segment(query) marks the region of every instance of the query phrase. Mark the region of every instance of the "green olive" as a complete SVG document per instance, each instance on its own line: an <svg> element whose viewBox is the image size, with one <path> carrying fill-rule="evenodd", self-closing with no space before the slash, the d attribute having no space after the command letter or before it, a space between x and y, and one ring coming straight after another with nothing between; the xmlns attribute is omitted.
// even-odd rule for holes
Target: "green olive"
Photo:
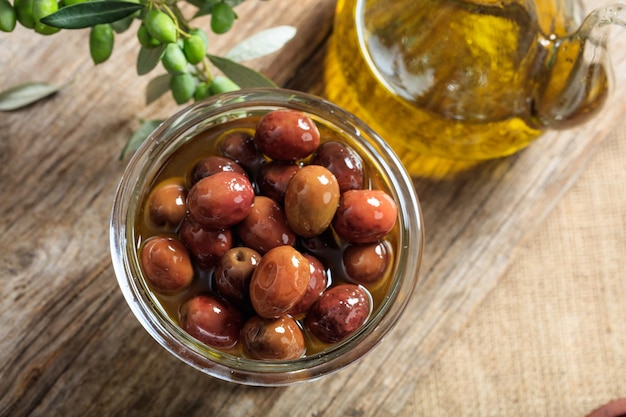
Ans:
<svg viewBox="0 0 626 417"><path fill-rule="evenodd" d="M146 24L141 24L137 32L137 37L141 46L148 49L157 47L161 44L158 40L152 37L149 33L145 25Z"/></svg>
<svg viewBox="0 0 626 417"><path fill-rule="evenodd" d="M41 34L46 35L54 34L60 30L59 28L50 26L40 22L41 19L59 10L59 6L56 0L33 0L33 16L35 24L34 27L35 31Z"/></svg>
<svg viewBox="0 0 626 417"><path fill-rule="evenodd" d="M211 84L204 82L198 84L195 90L194 95L194 99L195 101L199 101L203 99L212 95L210 88Z"/></svg>
<svg viewBox="0 0 626 417"><path fill-rule="evenodd" d="M177 39L177 27L173 20L165 13L153 8L145 14L144 22L149 34L162 43L174 43Z"/></svg>
<svg viewBox="0 0 626 417"><path fill-rule="evenodd" d="M226 92L235 91L240 89L240 87L227 77L217 75L213 80L210 87L211 94L217 94Z"/></svg>
<svg viewBox="0 0 626 417"><path fill-rule="evenodd" d="M23 26L30 29L33 29L35 25L33 14L33 0L14 0L14 6L16 13L17 21Z"/></svg>
<svg viewBox="0 0 626 417"><path fill-rule="evenodd" d="M161 62L168 73L174 74L178 74L186 72L187 66L187 60L185 55L182 49L175 43L169 43L166 47L161 58Z"/></svg>
<svg viewBox="0 0 626 417"><path fill-rule="evenodd" d="M215 5L211 13L211 28L213 32L217 34L221 34L225 33L230 30L233 25L236 18L237 17L231 6L224 2L220 2Z"/></svg>
<svg viewBox="0 0 626 417"><path fill-rule="evenodd" d="M198 34L192 34L183 40L183 50L188 62L194 65L198 64L204 59L206 52L207 46L202 36Z"/></svg>
<svg viewBox="0 0 626 417"><path fill-rule="evenodd" d="M173 96L177 104L183 104L188 101L193 97L195 91L196 85L195 79L191 74L187 73L180 74L172 75L169 86Z"/></svg>
<svg viewBox="0 0 626 417"><path fill-rule="evenodd" d="M110 56L112 52L114 43L114 33L111 24L99 24L94 26L93 26L90 32L89 44L91 57L95 64L99 64L106 61Z"/></svg>
<svg viewBox="0 0 626 417"><path fill-rule="evenodd" d="M16 25L17 20L16 11L12 5L10 4L8 0L0 0L0 30L5 32L9 32L13 31Z"/></svg>
<svg viewBox="0 0 626 417"><path fill-rule="evenodd" d="M205 50L208 48L209 44L209 39L207 34L203 29L199 28L194 28L190 30L190 34L193 35L197 35L201 37L203 41L205 46Z"/></svg>

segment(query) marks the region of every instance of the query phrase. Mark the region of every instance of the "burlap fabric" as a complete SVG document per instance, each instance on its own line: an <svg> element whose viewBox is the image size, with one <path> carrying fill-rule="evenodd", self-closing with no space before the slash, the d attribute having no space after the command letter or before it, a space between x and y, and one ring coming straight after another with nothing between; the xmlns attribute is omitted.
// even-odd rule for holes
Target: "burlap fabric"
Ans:
<svg viewBox="0 0 626 417"><path fill-rule="evenodd" d="M626 122L604 142L579 179L540 227L533 232L515 255L514 262L494 291L478 306L465 327L449 343L439 358L418 384L409 408L420 416L468 416L582 417L609 400L626 396Z"/></svg>

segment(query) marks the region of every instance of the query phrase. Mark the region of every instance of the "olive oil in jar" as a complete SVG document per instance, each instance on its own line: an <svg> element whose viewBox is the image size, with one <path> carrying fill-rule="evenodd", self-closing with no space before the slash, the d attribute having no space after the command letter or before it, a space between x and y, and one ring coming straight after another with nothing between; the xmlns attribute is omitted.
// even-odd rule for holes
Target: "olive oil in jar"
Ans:
<svg viewBox="0 0 626 417"><path fill-rule="evenodd" d="M261 110L247 112L246 117L238 118L223 123L215 127L211 127L192 137L182 144L164 161L162 166L141 198L134 224L135 250L140 253L143 244L151 238L162 236L180 239L179 234L181 226L156 225L150 216L150 204L149 197L152 189L163 183L181 184L188 190L192 185L192 170L196 163L204 158L212 156L224 156L222 146L224 138L237 132L254 136L255 129L265 112ZM200 265L194 261L194 277L191 284L179 291L170 294L158 291L146 279L144 282L153 303L164 317L169 317L172 322L179 324L181 307L186 301L196 296L207 293L221 297L214 286L215 265ZM295 244L296 249L302 253L308 253L319 259L324 260L329 287L342 283L350 283L344 271L342 253L349 243L342 240L332 232L327 234L333 238L326 242L327 237L321 236L319 242L310 242L307 246L300 237ZM359 154L363 161L364 185L368 188L385 191L391 195L391 184L386 177L377 171L378 163L366 155L358 152L359 146L352 137L315 116L310 116L317 122L321 143L332 141L342 142ZM359 284L366 289L372 307L372 315L381 308L389 296L396 270L390 266L382 277L374 282ZM294 316L302 330L308 355L319 353L330 346L316 339L304 325L304 314ZM388 264L393 265L399 249L400 224L396 224L384 240L389 252ZM241 343L237 342L232 348L219 348L222 352L241 357L246 356ZM257 184L258 167L248 170L247 174L252 182ZM244 246L234 230L234 246ZM251 317L252 312L245 308L241 311L246 320Z"/></svg>
<svg viewBox="0 0 626 417"><path fill-rule="evenodd" d="M539 0L535 2L497 1L482 1L480 5L471 1L441 0L339 0L333 34L326 64L326 94L329 99L353 112L376 130L397 152L410 172L414 172L422 154L470 160L480 160L509 155L525 147L543 133L544 128L536 113L535 100L553 92L548 87L553 80L566 79L572 65L559 65L558 60L573 62L581 55L582 45L575 44L556 58L550 56L556 37L575 31L575 19L560 2L565 0ZM543 71L547 61L551 66L548 71Z"/></svg>

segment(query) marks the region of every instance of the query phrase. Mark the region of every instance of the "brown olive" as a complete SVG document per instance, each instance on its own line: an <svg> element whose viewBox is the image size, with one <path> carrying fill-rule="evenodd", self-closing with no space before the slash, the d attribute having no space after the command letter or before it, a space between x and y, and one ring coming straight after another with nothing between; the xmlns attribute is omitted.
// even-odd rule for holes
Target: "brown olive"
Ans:
<svg viewBox="0 0 626 417"><path fill-rule="evenodd" d="M268 251L262 258L253 273L250 284L250 297L253 308L261 317L270 318L282 315L294 306L306 292L310 278L310 268L309 261L292 246L279 246Z"/></svg>
<svg viewBox="0 0 626 417"><path fill-rule="evenodd" d="M334 174L337 179L341 193L351 189L362 189L364 184L364 176L362 160L358 154L350 147L342 143L334 141L330 141L319 146L311 162L313 164L321 165L327 168Z"/></svg>
<svg viewBox="0 0 626 417"><path fill-rule="evenodd" d="M374 242L382 238L391 231L395 224L397 216L397 207L395 201L388 194L381 190L350 190L341 194L338 208L332 223L334 229L339 236L347 242L358 243L369 243Z"/></svg>
<svg viewBox="0 0 626 417"><path fill-rule="evenodd" d="M270 319L254 316L247 321L244 325L241 332L243 345L246 352L252 359L267 360L290 360L297 359L303 356L306 350L303 334L297 323L291 318L287 316L282 316Z"/></svg>
<svg viewBox="0 0 626 417"><path fill-rule="evenodd" d="M255 175L258 169L264 161L264 157L257 149L253 137L250 133L243 131L231 131L221 138L220 146L222 154L244 167L250 174Z"/></svg>
<svg viewBox="0 0 626 417"><path fill-rule="evenodd" d="M281 108L271 112L244 114L222 126L213 126L194 137L165 161L149 191L143 194L135 229L141 244L137 250L142 277L169 316L193 337L229 355L263 361L297 360L303 356L324 354L327 344L350 340L369 326L370 315L384 302L396 260L399 206L390 184L378 176L378 167L362 157L360 144L343 139L344 134L320 123L317 115Z"/></svg>
<svg viewBox="0 0 626 417"><path fill-rule="evenodd" d="M241 328L243 323L243 319L239 311L227 302L212 295L204 294L195 296L184 303L180 309L180 323L182 328L192 336L207 345L217 348L229 348L235 345L238 340Z"/></svg>
<svg viewBox="0 0 626 417"><path fill-rule="evenodd" d="M264 196L256 196L254 199L254 204L248 216L241 222L237 226L237 233L244 245L256 250L262 254L275 247L283 245L294 245L296 240L296 235L288 226L285 219L285 215L281 206L273 200Z"/></svg>
<svg viewBox="0 0 626 417"><path fill-rule="evenodd" d="M194 276L194 272L191 260L188 252L184 245L177 239L171 237L157 236L147 240L142 246L140 256L140 261L141 267L147 280L156 291L164 293L171 293L179 291L190 285Z"/></svg>
<svg viewBox="0 0 626 417"><path fill-rule="evenodd" d="M257 179L258 187L261 194L271 198L281 204L283 203L284 197L288 182L301 167L302 166L296 164L277 161L271 161L264 164L260 167Z"/></svg>
<svg viewBox="0 0 626 417"><path fill-rule="evenodd" d="M211 229L194 222L187 217L183 222L179 231L179 235L182 241L201 266L208 267L215 265L226 252L234 246L233 235L231 229Z"/></svg>
<svg viewBox="0 0 626 417"><path fill-rule="evenodd" d="M348 278L357 283L366 284L375 282L379 280L385 275L390 259L390 255L391 247L384 241L365 244L352 244L346 247L342 257L345 270Z"/></svg>
<svg viewBox="0 0 626 417"><path fill-rule="evenodd" d="M214 280L215 289L218 293L236 306L247 310L250 305L249 294L249 286L253 271L259 263L261 259L261 255L253 249L245 247L234 247L229 250L223 255L215 269Z"/></svg>
<svg viewBox="0 0 626 417"><path fill-rule="evenodd" d="M254 140L258 150L272 159L282 161L295 161L307 157L318 148L320 141L320 136L318 128L315 124L308 116L301 112L289 109L279 109L270 112L264 115L257 125Z"/></svg>
<svg viewBox="0 0 626 417"><path fill-rule="evenodd" d="M309 254L302 254L309 262L311 275L308 287L304 295L288 312L292 316L298 316L307 312L310 308L319 298L327 287L328 281L325 268L321 261Z"/></svg>
<svg viewBox="0 0 626 417"><path fill-rule="evenodd" d="M343 340L358 330L366 321L371 311L371 300L367 291L358 285L350 284L340 284L325 291L309 311L305 320L305 325L313 335L323 342L328 343L335 343Z"/></svg>
<svg viewBox="0 0 626 417"><path fill-rule="evenodd" d="M212 229L225 229L241 221L250 213L254 199L254 191L251 183L245 175L234 172L220 172L208 177L203 178L194 185L189 192L187 202L190 217L194 221Z"/></svg>
<svg viewBox="0 0 626 417"><path fill-rule="evenodd" d="M242 166L238 164L233 160L229 158L218 156L209 156L198 161L193 167L191 171L191 184L194 184L201 179L223 171L232 172L236 172L247 175Z"/></svg>
<svg viewBox="0 0 626 417"><path fill-rule="evenodd" d="M148 207L147 212L152 222L159 226L165 226L172 231L175 230L186 215L187 208L186 204L187 190L184 186L182 178L172 178L164 181L157 185L151 192L148 198Z"/></svg>
<svg viewBox="0 0 626 417"><path fill-rule="evenodd" d="M307 251L307 252L312 254L324 262L327 266L331 266L336 261L337 255L340 251L340 247L331 228L329 228L321 234L306 238L299 238L299 245Z"/></svg>
<svg viewBox="0 0 626 417"><path fill-rule="evenodd" d="M325 231L330 224L337 209L340 196L339 188L336 178L327 168L316 165L306 165L291 178L288 184L284 200L284 207L288 225L300 236L307 237L318 235Z"/></svg>

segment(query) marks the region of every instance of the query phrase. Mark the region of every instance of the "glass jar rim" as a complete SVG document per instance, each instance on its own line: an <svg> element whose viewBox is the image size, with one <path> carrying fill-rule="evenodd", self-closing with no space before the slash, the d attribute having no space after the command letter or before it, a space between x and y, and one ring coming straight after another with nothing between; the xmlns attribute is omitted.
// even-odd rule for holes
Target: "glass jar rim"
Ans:
<svg viewBox="0 0 626 417"><path fill-rule="evenodd" d="M187 364L217 378L248 385L277 386L315 379L343 368L370 351L395 324L404 310L417 282L423 251L423 229L420 205L411 179L392 149L374 132L358 118L326 100L305 93L279 88L256 88L227 93L200 101L178 112L166 120L151 134L130 159L116 191L110 222L110 247L115 273L121 290L133 313L148 333L164 348ZM296 360L270 362L244 358L224 353L201 343L186 333L157 307L140 275L132 225L141 194L150 182L148 167L152 167L152 173L174 149L204 130L212 123L219 123L229 117L240 117L252 109L270 110L274 108L291 108L303 111L338 130L353 136L364 152L376 157L376 170L383 173L398 203L399 235L393 282L380 306L360 329L344 341L320 352Z"/></svg>

